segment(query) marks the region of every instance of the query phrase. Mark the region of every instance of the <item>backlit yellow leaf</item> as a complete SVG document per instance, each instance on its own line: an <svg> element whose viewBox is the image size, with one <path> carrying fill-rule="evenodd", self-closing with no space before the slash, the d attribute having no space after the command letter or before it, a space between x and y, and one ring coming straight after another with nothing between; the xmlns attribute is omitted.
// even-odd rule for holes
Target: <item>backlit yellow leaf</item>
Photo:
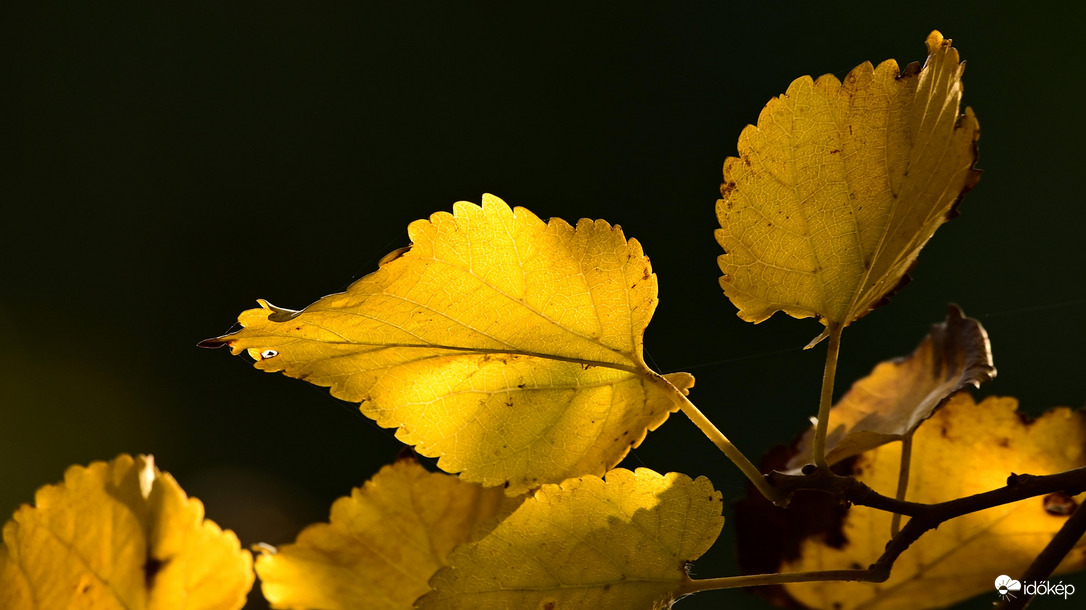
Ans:
<svg viewBox="0 0 1086 610"><path fill-rule="evenodd" d="M405 610L412 608L415 600L429 590L428 580L443 565L451 548L486 533L497 519L519 505L519 499L507 498L500 488L484 488L449 475L428 472L415 461L407 458L384 468L367 483L333 504L330 522L307 527L294 543L281 546L276 552L266 551L257 558L256 567L265 596L274 608Z"/></svg>
<svg viewBox="0 0 1086 610"><path fill-rule="evenodd" d="M633 472L620 469L609 472L605 481L591 475L559 485L545 485L483 539L458 547L449 556L450 566L437 572L430 583L434 591L419 599L419 609L484 609L594 610L599 608L648 609L668 607L687 575L686 564L702 555L714 542L723 526L722 497L703 476L695 480L675 472L664 476L644 468Z"/></svg>
<svg viewBox="0 0 1086 610"><path fill-rule="evenodd" d="M4 545L0 549L0 608L7 610L63 610L81 608L129 610L184 609L192 610L241 609L253 582L252 556L241 548L235 535L204 519L203 504L187 497L170 475L157 471L149 457L120 456L111 462L95 462L86 467L69 467L61 484L42 487L36 494L34 506L23 505L3 528Z"/></svg>
<svg viewBox="0 0 1086 610"><path fill-rule="evenodd" d="M901 72L893 59L874 67L868 62L853 69L841 83L832 75L795 79L784 95L769 101L755 126L746 126L738 141L739 158L727 158L717 215L722 228L715 233L726 253L718 258L722 287L745 321L761 322L778 310L798 318L818 316L825 325L847 325L878 305L902 283L919 252L940 224L953 215L957 202L980 178L974 166L979 127L971 109L959 116L962 68L957 51L936 31L926 40L929 56L922 70L914 63Z"/></svg>
<svg viewBox="0 0 1086 610"><path fill-rule="evenodd" d="M235 354L247 349L260 370L277 371L329 388L338 398L361 403L361 411L382 426L398 428L396 436L426 456L439 457L439 467L488 486L503 485L514 495L544 483L607 471L678 408L677 395L693 385L693 377L683 372L660 377L642 361L642 336L657 303L657 281L637 240L626 240L620 228L601 221L581 220L575 229L558 218L545 223L524 208L510 209L501 199L487 195L481 207L464 201L454 205L454 214L440 213L410 224L411 249L386 258L376 272L354 283L346 292L327 296L299 312L280 309L261 301L261 307L240 314L241 331L202 343L206 346L229 345Z"/></svg>
<svg viewBox="0 0 1086 610"><path fill-rule="evenodd" d="M1046 498L1037 497L963 516L944 523L926 534L898 558L886 583L810 583L786 585L788 592L805 605L828 610L868 609L872 610L940 608L985 592L995 601L994 579L1001 574L1021 575L1068 518L1066 512L1046 510ZM1086 465L1086 414L1060 407L1027 424L1016 412L1017 400L991 397L976 405L967 393L954 396L947 405L916 430L907 500L928 503L946 501L1004 486L1010 473L1050 474ZM849 509L840 536L821 536L803 541L798 559L782 564L781 571L839 569L869 565L881 554L890 534L891 514L860 506ZM893 495L896 490L901 446L895 442L860 455L853 467L859 479L883 494ZM1061 565L1060 572L1086 567L1086 547L1082 541ZM826 538L844 540L839 549L824 543Z"/></svg>
<svg viewBox="0 0 1086 610"><path fill-rule="evenodd" d="M953 394L971 385L975 387L995 377L990 344L986 332L977 320L964 317L958 306L950 305L946 322L933 325L931 332L910 356L881 363L866 377L855 383L830 411L826 444L826 459L830 465L883 444L902 439L914 430ZM799 452L788 464L788 468L798 468L811 461L813 427L805 433L798 445Z"/></svg>

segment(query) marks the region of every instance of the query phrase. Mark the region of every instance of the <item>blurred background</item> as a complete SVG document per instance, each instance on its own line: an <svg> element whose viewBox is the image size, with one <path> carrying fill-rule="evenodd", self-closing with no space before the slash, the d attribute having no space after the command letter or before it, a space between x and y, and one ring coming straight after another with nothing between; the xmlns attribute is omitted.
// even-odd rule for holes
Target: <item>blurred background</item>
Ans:
<svg viewBox="0 0 1086 610"><path fill-rule="evenodd" d="M393 459L402 447L393 436L317 387L252 369L245 359L196 348L197 341L229 331L238 314L261 298L296 309L373 271L383 254L407 244L407 223L489 191L542 217L607 219L641 241L659 277L661 303L646 336L647 360L661 372L689 371L698 378L691 398L752 460L799 433L816 410L825 348L801 351L822 326L778 315L757 327L740 321L717 284L714 206L725 157L736 154L738 132L797 76L830 72L840 77L865 60L923 61L928 31L940 28L967 60L965 100L980 117L982 181L921 255L910 286L844 334L837 394L881 360L909 353L953 301L987 327L1000 377L975 394L1016 395L1027 413L1086 401L1082 193L1082 35L1078 21L1035 2L1003 7L968 2L895 5L827 1L746 3L304 3L274 2L109 4L7 2L2 6L0 130L0 514L8 515L41 485L61 480L65 467L128 453L149 453L245 544L289 542L305 524L326 519L329 505ZM709 476L730 503L745 494L744 479L679 413L635 450L623 465ZM719 544L694 567L700 578L735 574L734 535L727 524ZM742 591L699 594L680 608L766 607L766 603Z"/></svg>

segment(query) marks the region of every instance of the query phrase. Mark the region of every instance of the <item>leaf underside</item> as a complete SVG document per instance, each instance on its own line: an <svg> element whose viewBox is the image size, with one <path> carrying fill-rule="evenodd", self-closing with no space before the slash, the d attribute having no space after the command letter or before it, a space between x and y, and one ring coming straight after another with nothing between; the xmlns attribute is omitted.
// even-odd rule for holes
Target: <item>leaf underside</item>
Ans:
<svg viewBox="0 0 1086 610"><path fill-rule="evenodd" d="M739 158L728 158L724 165L724 180L716 209L720 226L715 237L726 252L718 258L722 288L745 321L761 322L779 310L797 318L816 316L828 327L848 325L877 306L902 285L919 252L940 225L953 215L961 196L976 184L980 174L974 167L979 127L971 108L959 115L963 68L956 50L936 31L926 41L929 55L923 69L912 63L902 73L891 59L875 67L865 62L851 71L842 83L831 75L795 79L785 94L768 102L755 126L746 126L738 141Z"/></svg>
<svg viewBox="0 0 1086 610"><path fill-rule="evenodd" d="M826 444L826 460L831 465L884 444L905 438L947 401L950 396L970 386L975 388L996 376L988 334L977 320L965 317L957 305L949 305L947 320L933 326L930 332L910 356L881 363L866 377L856 382L830 411ZM788 464L788 468L798 469L811 460L814 431L813 426L801 438L797 446L799 452Z"/></svg>
<svg viewBox="0 0 1086 610"><path fill-rule="evenodd" d="M524 208L510 209L502 200L486 195L481 206L457 202L453 214L438 213L409 225L412 247L385 258L378 271L354 283L346 292L324 297L298 313L261 302L261 307L240 314L241 331L202 343L206 346L229 345L234 354L247 350L261 370L286 374L330 389L334 396L361 404L361 411L382 426L397 428L397 437L425 456L438 457L440 468L488 486L503 485L512 496L537 486L587 474L604 474L679 407L678 394L693 386L693 377L684 373L661 376L649 370L642 357L642 335L657 304L657 280L637 240L626 240L620 228L601 221L581 220L575 228L556 218L545 223Z"/></svg>

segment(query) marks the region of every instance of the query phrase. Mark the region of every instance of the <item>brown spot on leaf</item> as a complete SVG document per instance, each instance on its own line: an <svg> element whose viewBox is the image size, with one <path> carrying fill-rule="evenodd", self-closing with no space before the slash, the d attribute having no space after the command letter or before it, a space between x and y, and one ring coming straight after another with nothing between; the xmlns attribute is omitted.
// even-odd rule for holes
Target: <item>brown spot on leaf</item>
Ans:
<svg viewBox="0 0 1086 610"><path fill-rule="evenodd" d="M1021 411L1016 411L1016 415L1022 425L1027 427L1032 425L1036 418L1028 414Z"/></svg>
<svg viewBox="0 0 1086 610"><path fill-rule="evenodd" d="M747 496L734 506L735 515L738 561L742 573L749 574L778 572L783 562L798 559L800 546L805 539L818 538L833 548L844 548L849 542L843 531L843 523L847 510L832 495L811 491L796 491L788 508L777 507L764 498L749 482ZM763 472L783 469L797 450L793 447L778 446L771 450L762 461L761 468ZM791 599L781 586L757 588L758 592L776 603L787 605ZM853 474L855 458L849 458L833 466L832 470L839 475Z"/></svg>
<svg viewBox="0 0 1086 610"><path fill-rule="evenodd" d="M152 589L154 585L154 580L166 562L148 555L147 559L143 567L145 575L145 585L148 590Z"/></svg>
<svg viewBox="0 0 1086 610"><path fill-rule="evenodd" d="M730 199L730 194L736 190L736 183L733 181L723 183L720 190L721 194L724 199L725 207L729 210L733 208L733 203Z"/></svg>

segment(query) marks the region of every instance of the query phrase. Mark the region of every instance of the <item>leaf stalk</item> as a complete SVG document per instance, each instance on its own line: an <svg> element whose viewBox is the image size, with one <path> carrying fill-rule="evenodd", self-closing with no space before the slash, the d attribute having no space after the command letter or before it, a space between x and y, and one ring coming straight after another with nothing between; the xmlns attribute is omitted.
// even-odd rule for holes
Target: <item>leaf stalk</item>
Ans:
<svg viewBox="0 0 1086 610"><path fill-rule="evenodd" d="M683 412L740 470L762 494L768 500L779 506L787 505L787 497L779 490L769 483L761 472L683 393L675 389L675 394L680 401L680 407Z"/></svg>
<svg viewBox="0 0 1086 610"><path fill-rule="evenodd" d="M841 335L844 327L841 323L831 323L828 328L829 338L818 414L813 442L812 460L815 466L820 469L828 469L825 453L829 414L832 404L837 362L840 348Z"/></svg>
<svg viewBox="0 0 1086 610"><path fill-rule="evenodd" d="M870 570L853 569L851 570L836 570L784 573L759 574L705 579L689 579L680 586L678 595L684 595L704 591L805 582L844 581L878 582L882 579Z"/></svg>
<svg viewBox="0 0 1086 610"><path fill-rule="evenodd" d="M906 434L902 440L898 483L895 498L900 501L904 501L908 486L910 472L911 458L913 443L913 437L915 430ZM894 513L891 522L891 536L896 536L900 530L901 524L901 513Z"/></svg>

